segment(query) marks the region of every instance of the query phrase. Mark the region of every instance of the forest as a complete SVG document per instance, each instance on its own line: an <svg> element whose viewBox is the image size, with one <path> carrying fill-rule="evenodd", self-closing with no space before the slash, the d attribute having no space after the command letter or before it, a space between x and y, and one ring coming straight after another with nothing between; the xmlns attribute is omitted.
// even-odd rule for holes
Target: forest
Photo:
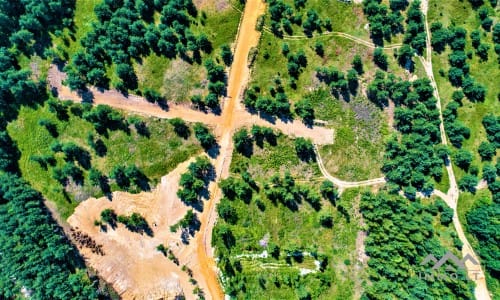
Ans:
<svg viewBox="0 0 500 300"><path fill-rule="evenodd" d="M40 299L64 299L75 298L94 299L100 296L95 279L88 276L82 259L77 251L70 243L45 206L43 197L20 178L18 163L20 152L6 131L7 123L16 118L21 105L36 105L47 99L45 83L32 81L30 73L19 66L18 57L35 53L43 56L50 45L50 33L71 26L74 6L74 1L45 1L0 1L0 12L2 21L0 25L2 36L0 40L0 162L0 246L0 264L2 271L0 275L0 298L20 298L22 292L25 297Z"/></svg>

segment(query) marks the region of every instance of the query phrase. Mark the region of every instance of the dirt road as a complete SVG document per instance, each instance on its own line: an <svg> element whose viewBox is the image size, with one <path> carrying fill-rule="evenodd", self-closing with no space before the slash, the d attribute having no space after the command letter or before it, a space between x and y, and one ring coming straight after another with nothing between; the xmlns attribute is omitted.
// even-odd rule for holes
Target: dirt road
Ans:
<svg viewBox="0 0 500 300"><path fill-rule="evenodd" d="M317 127L311 128L306 126L299 120L294 120L286 123L278 119L272 123L265 119L260 118L258 115L249 113L246 109L239 104L239 99L232 100L231 96L226 99L225 106L235 105L232 107L223 107L223 114L220 116L192 109L188 104L184 104L168 103L168 109L163 109L158 105L148 102L142 97L130 94L126 96L115 90L100 90L93 87L88 88L92 94L92 102L94 105L103 104L122 110L131 112L142 115L169 119L178 117L189 122L201 122L210 126L214 129L216 135L221 138L227 127L227 112L225 117L224 112L230 109L232 112L233 128L238 128L244 126L250 126L254 124L270 127L279 130L285 134L300 137L308 138L317 144L329 144L333 143L333 130L322 127ZM49 70L49 74L48 78L50 86L56 88L58 92L58 97L63 100L69 100L77 102L83 102L82 97L65 86L62 83L66 76L57 66L52 65ZM231 82L229 84L228 91L228 95L230 95ZM240 95L243 89L240 89L237 94ZM236 66L236 60L232 64ZM246 67L246 58L244 63Z"/></svg>
<svg viewBox="0 0 500 300"><path fill-rule="evenodd" d="M217 181L222 178L226 178L229 174L229 168L232 156L233 145L231 137L235 126L235 113L239 98L249 78L250 71L247 66L247 59L251 48L257 46L260 38L260 33L255 30L258 17L264 13L265 9L265 4L260 0L247 0L239 31L231 69L229 76L227 93L228 97L224 103L220 125L220 153L215 162L215 166L217 177ZM200 219L202 225L200 230L201 234L197 235L196 240L198 258L201 271L208 287L208 296L212 299L223 299L224 294L218 279L217 269L211 245L212 229L215 224L216 216L215 208L221 196L221 192L216 183L210 185L210 198L206 204Z"/></svg>
<svg viewBox="0 0 500 300"><path fill-rule="evenodd" d="M439 195L454 211L453 223L459 238L463 242L462 255L464 257L470 255L479 262L479 258L474 251L467 239L458 218L457 205L460 193L457 184L455 175L451 163L446 166L450 184L450 187L446 195ZM437 105L440 115L440 128L442 143L447 146L447 141L442 112L441 100L433 72L432 59L432 50L430 38L431 37L429 27L427 16L428 6L428 0L422 0L421 5L421 9L424 15L426 34L426 58L419 57L429 78L434 89L434 96L437 100ZM487 287L484 273L481 266L472 265L470 261L466 263L466 268L470 279L474 281L476 285L474 292L476 299L485 300L491 299ZM451 161L449 157L447 161Z"/></svg>
<svg viewBox="0 0 500 300"><path fill-rule="evenodd" d="M299 40L317 38L328 36L333 36L340 37L344 38L373 49L377 47L375 44L370 41L364 40L360 38L344 32L331 31L333 32L327 32L315 34L311 37L304 35L283 35L283 40ZM396 44L388 45L381 48L387 50L391 50L400 48L403 44L398 43ZM270 28L264 26L264 30L266 33L273 34Z"/></svg>
<svg viewBox="0 0 500 300"><path fill-rule="evenodd" d="M377 185L378 184L385 184L386 182L385 178L383 177L367 180L363 181L353 182L344 181L340 179L334 177L329 174L324 165L322 159L316 146L315 147L316 160L320 170L324 177L328 179L338 187L340 194L344 189L349 188Z"/></svg>

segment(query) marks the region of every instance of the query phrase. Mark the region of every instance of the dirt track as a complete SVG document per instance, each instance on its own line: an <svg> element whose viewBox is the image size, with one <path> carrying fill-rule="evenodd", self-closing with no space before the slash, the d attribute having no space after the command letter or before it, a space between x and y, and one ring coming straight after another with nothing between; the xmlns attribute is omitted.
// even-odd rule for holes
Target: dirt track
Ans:
<svg viewBox="0 0 500 300"><path fill-rule="evenodd" d="M239 102L239 98L249 78L250 71L247 66L247 59L251 48L257 46L259 41L260 33L255 30L257 19L265 10L265 4L260 0L248 0L246 4L238 35L238 39L234 53L233 62L229 76L227 92L228 96L223 108L222 117L220 124L220 153L215 163L217 179L226 178L229 174L229 170L232 154L233 146L231 137L235 126L235 111ZM216 214L215 207L221 196L221 192L217 184L213 183L210 188L210 198L205 207L204 212L200 219L202 223L201 232L196 238L197 252L201 271L209 289L209 293L212 299L223 299L224 294L218 280L217 270L211 245L212 231L216 218Z"/></svg>

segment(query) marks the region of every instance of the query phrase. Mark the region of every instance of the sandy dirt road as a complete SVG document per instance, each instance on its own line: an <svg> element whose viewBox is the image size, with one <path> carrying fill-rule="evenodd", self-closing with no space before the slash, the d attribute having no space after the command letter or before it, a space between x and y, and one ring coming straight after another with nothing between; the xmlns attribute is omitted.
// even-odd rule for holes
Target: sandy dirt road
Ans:
<svg viewBox="0 0 500 300"><path fill-rule="evenodd" d="M267 120L259 117L258 115L249 113L243 106L239 104L239 97L234 99L230 96L226 98L225 105L222 116L193 109L187 104L168 103L168 109L163 109L158 105L148 102L142 97L130 94L126 96L115 90L100 90L94 87L89 88L92 94L92 103L95 105L104 104L122 110L135 113L140 115L171 119L178 117L189 122L201 122L213 128L216 135L221 138L227 127L227 112L224 116L224 111L231 109L232 112L231 117L233 121L233 128L238 128L244 126L248 127L254 124L270 127L278 130L288 135L299 137L309 138L316 144L329 144L333 143L333 130L322 127L309 128L299 120L285 122L279 119L273 122ZM49 70L49 74L48 78L50 86L56 89L60 99L78 102L83 102L82 97L78 94L62 84L62 82L66 77L65 73L59 70L57 66L52 65ZM231 84L237 83L229 83L228 90L228 95L230 95ZM241 95L243 88L238 91L238 95ZM243 65L246 69L246 57ZM236 66L236 59L232 66ZM246 81L240 84L246 84Z"/></svg>
<svg viewBox="0 0 500 300"><path fill-rule="evenodd" d="M265 9L265 5L262 0L248 0L246 3L242 21L241 22L232 65L229 76L227 93L228 97L224 103L221 122L219 127L220 133L220 153L215 162L217 180L225 178L229 175L229 168L232 156L233 146L231 137L235 126L235 112L242 92L249 79L250 71L247 66L247 59L251 48L257 46L260 38L260 33L255 30L258 17L264 13ZM221 192L216 183L210 185L210 198L206 204L204 211L201 217L201 234L197 235L196 239L197 251L200 267L209 290L209 294L212 299L223 299L224 294L218 279L217 269L211 244L212 230L216 220L216 213L215 209L216 205L220 199Z"/></svg>

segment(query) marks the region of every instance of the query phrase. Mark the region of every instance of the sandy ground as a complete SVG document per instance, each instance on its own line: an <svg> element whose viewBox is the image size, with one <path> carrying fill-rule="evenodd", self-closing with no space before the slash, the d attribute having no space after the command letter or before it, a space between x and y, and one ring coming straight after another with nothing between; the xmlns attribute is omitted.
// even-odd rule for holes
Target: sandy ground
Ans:
<svg viewBox="0 0 500 300"><path fill-rule="evenodd" d="M194 286L189 281L188 275L180 269L182 265L192 266L196 254L194 250L195 246L183 246L178 233L171 233L169 227L182 218L188 209L176 196L180 174L185 171L190 161L181 164L173 171L162 178L160 183L156 189L149 193L132 194L121 192L114 192L112 202L104 197L99 199L91 198L81 203L76 209L74 213L68 220L71 227L91 236L98 244L102 245L104 256L93 253L87 248L78 247L88 264L98 271L99 275L113 286L123 299L172 299L181 292L189 299L195 298L192 292ZM120 224L114 229L107 225L107 231L102 231L99 227L94 225L94 220L99 219L101 211L107 208L111 208L118 214L129 215L133 212L140 213L148 222L154 233L153 237L143 234L135 233L130 231ZM163 244L172 250L180 262L179 266L175 264L156 249L159 244ZM196 280L199 274L194 274Z"/></svg>

